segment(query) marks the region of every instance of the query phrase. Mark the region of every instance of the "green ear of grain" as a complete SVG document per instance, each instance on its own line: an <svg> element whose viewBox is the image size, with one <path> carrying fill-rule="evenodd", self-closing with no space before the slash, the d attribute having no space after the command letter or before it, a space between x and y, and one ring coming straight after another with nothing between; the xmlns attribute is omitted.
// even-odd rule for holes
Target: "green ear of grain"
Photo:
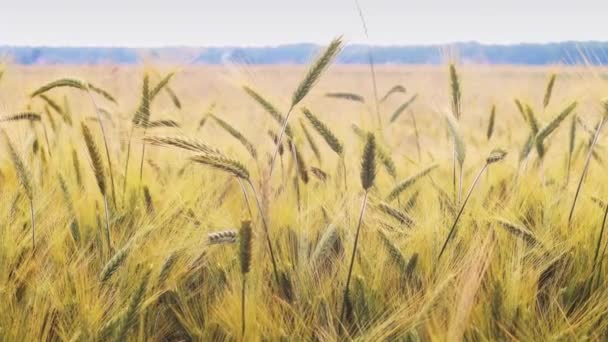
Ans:
<svg viewBox="0 0 608 342"><path fill-rule="evenodd" d="M526 114L523 106L519 99L514 99L514 101L518 110L518 111L522 117L525 122L527 122L527 116Z"/></svg>
<svg viewBox="0 0 608 342"><path fill-rule="evenodd" d="M304 78L293 93L291 106L292 108L302 101L319 79L322 74L336 56L337 56L341 49L342 43L341 36L332 41L322 54L317 58L309 68Z"/></svg>
<svg viewBox="0 0 608 342"><path fill-rule="evenodd" d="M61 115L63 115L63 110L59 104L45 94L42 94L38 97L40 98L48 105L54 110Z"/></svg>
<svg viewBox="0 0 608 342"><path fill-rule="evenodd" d="M418 95L414 94L413 96L396 109L394 113L392 115L390 121L392 123L397 120L404 111L416 100Z"/></svg>
<svg viewBox="0 0 608 342"><path fill-rule="evenodd" d="M461 116L461 90L459 78L456 69L455 65L453 63L449 65L450 80L451 98L452 113L456 120L459 120Z"/></svg>
<svg viewBox="0 0 608 342"><path fill-rule="evenodd" d="M496 107L497 106L493 105L491 111L489 120L488 125L487 132L486 136L489 141L492 136L494 131L495 118L496 112Z"/></svg>
<svg viewBox="0 0 608 342"><path fill-rule="evenodd" d="M406 93L406 89L404 86L400 85L394 85L380 100L380 102L384 102L392 95L398 93Z"/></svg>
<svg viewBox="0 0 608 342"><path fill-rule="evenodd" d="M311 263L317 271L321 270L334 260L341 247L340 236L337 228L330 224L324 232L316 246L311 258Z"/></svg>
<svg viewBox="0 0 608 342"><path fill-rule="evenodd" d="M172 102L177 109L181 109L182 107L181 101L177 95L171 87L167 86L165 89L165 90L169 96Z"/></svg>
<svg viewBox="0 0 608 342"><path fill-rule="evenodd" d="M577 105L576 100L567 107L544 127L538 131L536 138L541 143L552 133L556 130L561 123L567 118L567 116L573 112Z"/></svg>
<svg viewBox="0 0 608 342"><path fill-rule="evenodd" d="M88 89L100 95L106 99L107 100L115 104L117 104L117 102L115 98L107 91L90 83L87 83Z"/></svg>
<svg viewBox="0 0 608 342"><path fill-rule="evenodd" d="M417 181L423 177L427 175L436 168L439 166L435 164L424 169L418 173L402 181L393 188L387 197L386 200L390 202L397 198L404 191L411 186Z"/></svg>
<svg viewBox="0 0 608 342"><path fill-rule="evenodd" d="M545 93L543 101L543 107L546 108L550 102L554 86L556 79L556 74L552 74L548 82Z"/></svg>
<svg viewBox="0 0 608 342"><path fill-rule="evenodd" d="M100 279L102 283L107 282L112 276L124 263L129 253L130 245L127 245L115 253L109 261L104 266L100 274Z"/></svg>
<svg viewBox="0 0 608 342"><path fill-rule="evenodd" d="M17 178L23 187L26 195L30 201L33 199L33 189L32 180L31 176L26 167L22 159L17 152L9 138L7 134L3 130L2 133L8 148L10 158L17 174Z"/></svg>
<svg viewBox="0 0 608 342"><path fill-rule="evenodd" d="M83 81L77 79L71 78L65 78L53 81L39 88L30 95L32 98L47 92L55 88L64 87L69 87L74 88L85 91L88 91L88 85Z"/></svg>
<svg viewBox="0 0 608 342"><path fill-rule="evenodd" d="M375 137L372 133L368 133L362 159L361 166L361 180L362 188L367 191L372 187L375 179L376 173L376 142Z"/></svg>
<svg viewBox="0 0 608 342"><path fill-rule="evenodd" d="M391 156L389 151L385 150L382 146L377 144L376 147L376 153L378 158L383 165L388 174L395 179L397 175L396 167L394 162ZM354 132L361 140L365 142L367 134L359 127L355 124L352 124L351 126Z"/></svg>
<svg viewBox="0 0 608 342"><path fill-rule="evenodd" d="M307 108L302 108L302 112L306 117L309 121L313 127L323 138L329 147L337 154L341 156L343 153L343 145L330 129Z"/></svg>
<svg viewBox="0 0 608 342"><path fill-rule="evenodd" d="M448 126L449 131L452 136L455 145L456 157L461 167L464 163L466 156L466 146L463 138L460 132L457 121L453 116L447 114L445 115Z"/></svg>
<svg viewBox="0 0 608 342"><path fill-rule="evenodd" d="M87 149L90 157L97 184L102 195L105 195L106 191L106 182L104 168L100 152L95 142L92 134L89 128L86 124L82 123L81 125L82 131Z"/></svg>
<svg viewBox="0 0 608 342"><path fill-rule="evenodd" d="M346 100L363 103L365 102L365 100L363 96L354 93L340 92L335 92L331 93L326 93L325 96L329 98L340 99Z"/></svg>
<svg viewBox="0 0 608 342"><path fill-rule="evenodd" d="M165 89L175 74L176 73L172 72L170 73L169 73L164 77L159 82L150 92L149 94L150 100L151 103L159 93L164 89Z"/></svg>
<svg viewBox="0 0 608 342"><path fill-rule="evenodd" d="M218 125L226 131L233 137L239 141L248 151L253 158L257 158L257 151L251 142L239 131L231 125L225 121L213 114L210 114L210 117L214 119Z"/></svg>
<svg viewBox="0 0 608 342"><path fill-rule="evenodd" d="M149 75L146 73L143 78L142 89L142 93L139 106L134 116L132 121L134 125L147 126L150 116L150 106L151 100L149 86Z"/></svg>
<svg viewBox="0 0 608 342"><path fill-rule="evenodd" d="M245 166L241 163L235 160L216 154L212 155L201 154L190 158L194 162L209 166L216 169L226 172L232 175L245 180L249 180L250 176L249 172Z"/></svg>
<svg viewBox="0 0 608 342"><path fill-rule="evenodd" d="M310 133L307 128L302 119L300 119L299 122L305 137L316 159L320 166L322 163L322 157L319 149L315 141ZM275 142L276 145L278 141L278 137L273 133L274 137L273 138ZM281 154L281 151L278 152Z"/></svg>
<svg viewBox="0 0 608 342"><path fill-rule="evenodd" d="M41 116L39 113L31 112L24 112L20 113L12 114L6 116L0 117L0 122L26 121L41 121Z"/></svg>
<svg viewBox="0 0 608 342"><path fill-rule="evenodd" d="M384 202L380 202L376 207L382 212L395 219L401 223L409 227L414 224L414 220L405 213L398 209L390 206L389 204Z"/></svg>
<svg viewBox="0 0 608 342"><path fill-rule="evenodd" d="M281 114L277 108L261 95L257 92L251 88L247 86L243 86L244 91L262 107L281 127L285 122L285 117ZM287 122L285 130L285 133L288 137L293 138L293 132L291 127Z"/></svg>
<svg viewBox="0 0 608 342"><path fill-rule="evenodd" d="M146 135L143 140L147 143L152 145L178 148L193 152L216 155L223 155L219 150L196 139L178 135L172 136L163 136L159 135L155 136L151 135Z"/></svg>
<svg viewBox="0 0 608 342"><path fill-rule="evenodd" d="M239 233L239 257L241 272L242 274L246 274L250 272L251 265L252 261L252 235L251 221L242 221L241 226Z"/></svg>

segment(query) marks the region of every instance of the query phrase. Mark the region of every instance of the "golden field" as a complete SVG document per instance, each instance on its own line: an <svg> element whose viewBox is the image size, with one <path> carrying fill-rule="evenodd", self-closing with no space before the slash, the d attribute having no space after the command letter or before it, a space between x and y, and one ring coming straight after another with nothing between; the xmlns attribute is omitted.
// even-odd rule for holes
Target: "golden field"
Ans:
<svg viewBox="0 0 608 342"><path fill-rule="evenodd" d="M130 340L153 341L332 341L336 340L389 341L602 340L608 339L608 279L603 230L608 194L606 183L606 128L599 124L608 113L608 85L604 69L585 67L456 66L461 113L457 119L452 106L455 92L449 66L375 66L378 99L398 84L406 88L376 102L369 66L330 65L294 107L271 175L269 166L276 144L267 131L279 135L282 126L242 86L249 86L285 115L310 66L7 66L0 67L0 105L3 131L0 169L0 341L83 341ZM90 85L81 89L63 84L31 96L39 87L66 78ZM325 96L336 92L362 95L364 102ZM150 97L161 78L175 72L166 86ZM173 120L180 127L151 127L162 120ZM338 154L326 140L329 133L342 148ZM571 220L570 213L584 169L585 173ZM417 94L415 101L395 116L396 109ZM115 102L92 90L91 84L108 92ZM306 108L323 126L316 125L301 109ZM555 74L555 83L547 98L548 80ZM251 245L246 237L247 221L251 221ZM178 97L181 109L172 102L170 91ZM496 108L490 135L489 129L492 106ZM269 251L269 242L276 262L276 274Z"/></svg>

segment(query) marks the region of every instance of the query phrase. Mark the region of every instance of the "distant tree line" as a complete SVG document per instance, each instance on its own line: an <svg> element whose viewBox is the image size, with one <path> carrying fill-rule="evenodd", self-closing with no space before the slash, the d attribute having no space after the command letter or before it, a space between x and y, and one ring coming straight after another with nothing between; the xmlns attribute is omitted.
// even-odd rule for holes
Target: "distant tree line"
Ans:
<svg viewBox="0 0 608 342"><path fill-rule="evenodd" d="M202 48L178 47L159 48L59 47L18 47L0 46L0 60L7 60L14 63L27 65L38 64L134 64L144 61L167 62L184 62L198 64L221 64L230 63L253 64L304 64L311 60L321 47L314 44L293 44L274 47L224 47ZM456 51L461 62L468 63L537 65L558 64L587 64L602 65L608 63L608 42L567 42L539 44L491 45L468 42L449 44L450 50ZM413 46L372 46L371 50L376 64L439 64L445 62L444 52L447 45L435 45ZM363 64L368 62L370 47L363 45L348 45L338 57L337 62L343 64Z"/></svg>

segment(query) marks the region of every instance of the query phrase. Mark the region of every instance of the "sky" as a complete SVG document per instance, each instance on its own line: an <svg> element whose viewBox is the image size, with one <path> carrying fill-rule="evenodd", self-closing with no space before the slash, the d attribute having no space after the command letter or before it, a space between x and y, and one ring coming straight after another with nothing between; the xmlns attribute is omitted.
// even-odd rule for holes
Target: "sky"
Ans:
<svg viewBox="0 0 608 342"><path fill-rule="evenodd" d="M57 46L120 46L143 47L174 46L268 46L301 42L326 43L338 35L343 35L347 42L387 45L439 44L460 41L474 41L499 44L577 40L608 40L608 0L453 0L358 0L367 22L369 39L364 33L355 0L102 0L0 0L0 45Z"/></svg>

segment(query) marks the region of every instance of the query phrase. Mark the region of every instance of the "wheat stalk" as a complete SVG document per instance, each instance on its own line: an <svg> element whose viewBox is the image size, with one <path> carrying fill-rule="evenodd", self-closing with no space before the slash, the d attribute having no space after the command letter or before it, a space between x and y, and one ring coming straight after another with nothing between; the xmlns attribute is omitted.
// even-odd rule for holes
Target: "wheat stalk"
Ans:
<svg viewBox="0 0 608 342"><path fill-rule="evenodd" d="M376 174L376 146L375 137L372 133L368 133L367 139L363 154L361 165L361 183L362 187L365 192L359 217L355 238L353 250L350 260L349 270L345 287L343 294L343 301L340 319L343 319L348 300L349 287L351 279L360 232L367 201L369 190L373 185Z"/></svg>
<svg viewBox="0 0 608 342"><path fill-rule="evenodd" d="M608 99L603 101L603 107L604 112L595 132L593 139L589 147L588 153L585 162L577 187L573 201L570 211L568 221L568 226L571 226L573 216L578 197L582 187L583 182L588 170L595 145L596 145L600 135L601 129L608 115Z"/></svg>
<svg viewBox="0 0 608 342"><path fill-rule="evenodd" d="M437 263L440 260L446 248L448 243L453 237L459 220L469 199L479 180L481 176L488 166L492 164L500 161L505 158L507 153L503 150L498 149L492 151L487 158L485 163L478 173L473 182L466 196L454 221L449 231L449 233L442 247L438 256Z"/></svg>

